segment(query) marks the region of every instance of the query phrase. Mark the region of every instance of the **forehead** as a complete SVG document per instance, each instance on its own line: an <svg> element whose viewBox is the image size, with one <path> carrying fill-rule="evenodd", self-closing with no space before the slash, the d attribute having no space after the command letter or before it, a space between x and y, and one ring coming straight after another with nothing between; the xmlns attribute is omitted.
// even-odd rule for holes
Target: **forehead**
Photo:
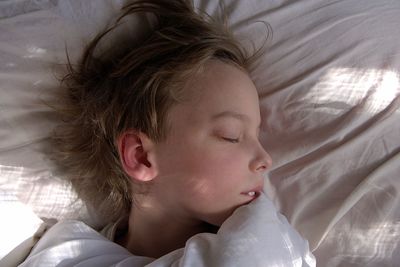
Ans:
<svg viewBox="0 0 400 267"><path fill-rule="evenodd" d="M187 84L185 90L188 93L186 101L178 104L172 108L169 115L171 123L176 119L186 122L195 123L199 120L207 120L212 121L221 118L235 117L242 120L259 120L259 105L257 91L253 83L247 73L232 65L215 60L211 60L205 64L203 71L195 75Z"/></svg>

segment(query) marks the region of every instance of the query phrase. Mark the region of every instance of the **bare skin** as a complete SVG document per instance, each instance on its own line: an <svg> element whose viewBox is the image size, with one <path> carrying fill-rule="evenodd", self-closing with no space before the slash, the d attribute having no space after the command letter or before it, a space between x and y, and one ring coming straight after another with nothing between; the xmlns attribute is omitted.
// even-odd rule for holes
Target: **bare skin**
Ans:
<svg viewBox="0 0 400 267"><path fill-rule="evenodd" d="M192 94L188 101L176 105L171 108L168 115L171 130L164 141L157 143L152 142L145 134L132 131L125 133L119 140L118 144L124 170L136 182L151 182L150 193L139 196L130 213L128 232L119 243L136 255L158 258L176 249L184 247L187 240L197 233L216 231L210 225L218 227L229 217L236 208L252 201L262 190L264 182L263 173L271 166L271 159L258 140L260 121L259 101L255 86L247 74L235 67L219 61L213 60L208 63L203 73L199 74L187 85Z"/></svg>

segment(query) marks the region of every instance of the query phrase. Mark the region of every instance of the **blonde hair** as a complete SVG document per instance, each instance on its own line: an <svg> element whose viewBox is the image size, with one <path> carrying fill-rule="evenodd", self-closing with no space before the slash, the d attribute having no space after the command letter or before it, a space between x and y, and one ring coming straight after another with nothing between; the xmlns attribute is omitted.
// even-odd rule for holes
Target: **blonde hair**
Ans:
<svg viewBox="0 0 400 267"><path fill-rule="evenodd" d="M64 121L56 130L53 136L57 150L57 162L65 170L80 198L93 207L104 220L111 221L127 214L131 207L135 194L144 193L147 185L137 184L125 174L120 162L116 141L121 134L130 129L142 132L155 142L163 141L168 131L167 114L170 107L181 100L180 96L188 78L201 69L205 62L211 59L220 60L246 70L256 55L249 55L235 39L224 24L216 22L208 15L195 12L192 3L182 0L142 0L124 6L122 15L114 26L103 32L90 42L77 65L73 65L68 61L68 72L62 81L65 88L66 99L62 100L62 105L59 109ZM153 14L156 19L156 25L140 40L116 51L111 49L98 53L98 47L104 37L117 26L121 19L129 15L143 12Z"/></svg>

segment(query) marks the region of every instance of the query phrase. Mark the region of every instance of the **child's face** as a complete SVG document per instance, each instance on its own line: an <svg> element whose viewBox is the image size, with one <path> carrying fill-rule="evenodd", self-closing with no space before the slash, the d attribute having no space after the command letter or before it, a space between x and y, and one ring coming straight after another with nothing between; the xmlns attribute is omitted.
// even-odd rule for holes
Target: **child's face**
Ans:
<svg viewBox="0 0 400 267"><path fill-rule="evenodd" d="M188 86L191 93L190 100L172 107L168 115L171 130L166 139L155 147L159 175L155 180L154 194L171 215L176 215L182 218L200 220L216 225L221 225L232 213L237 207L248 203L256 197L263 188L263 174L271 164L270 157L260 144L258 138L260 119L259 101L256 89L248 75L233 66L217 61L210 61L206 66L204 73L198 75ZM256 196L252 195L251 191L256 191Z"/></svg>

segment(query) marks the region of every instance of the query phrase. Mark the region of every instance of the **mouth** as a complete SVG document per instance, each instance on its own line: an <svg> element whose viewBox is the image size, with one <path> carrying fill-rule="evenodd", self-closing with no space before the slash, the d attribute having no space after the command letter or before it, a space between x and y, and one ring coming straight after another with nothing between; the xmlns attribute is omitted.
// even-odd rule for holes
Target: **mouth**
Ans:
<svg viewBox="0 0 400 267"><path fill-rule="evenodd" d="M258 191L249 191L251 192L243 193L241 194L249 196L252 197L254 197L260 194L259 193Z"/></svg>
<svg viewBox="0 0 400 267"><path fill-rule="evenodd" d="M263 186L259 186L249 191L241 193L241 194L255 199L256 198L260 195L263 190Z"/></svg>

